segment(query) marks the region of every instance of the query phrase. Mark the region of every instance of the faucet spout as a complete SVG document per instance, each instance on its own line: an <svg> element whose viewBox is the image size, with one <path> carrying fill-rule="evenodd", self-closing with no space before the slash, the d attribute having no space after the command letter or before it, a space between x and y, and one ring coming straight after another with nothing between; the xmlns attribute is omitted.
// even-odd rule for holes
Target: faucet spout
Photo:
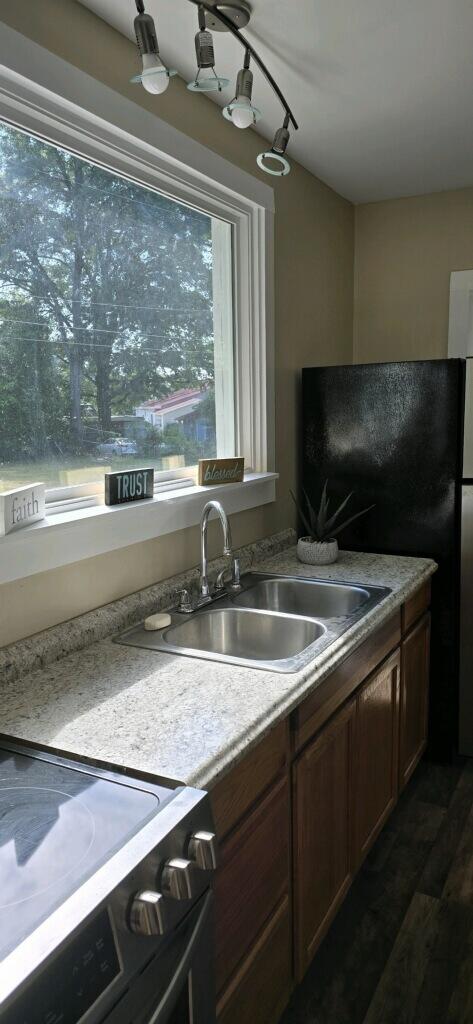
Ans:
<svg viewBox="0 0 473 1024"><path fill-rule="evenodd" d="M230 557L232 554L232 538L230 524L224 509L220 502L213 500L209 500L203 509L200 528L201 556L200 595L201 599L208 599L210 596L210 590L208 580L207 528L210 515L213 510L219 515L222 528L224 541L223 554Z"/></svg>

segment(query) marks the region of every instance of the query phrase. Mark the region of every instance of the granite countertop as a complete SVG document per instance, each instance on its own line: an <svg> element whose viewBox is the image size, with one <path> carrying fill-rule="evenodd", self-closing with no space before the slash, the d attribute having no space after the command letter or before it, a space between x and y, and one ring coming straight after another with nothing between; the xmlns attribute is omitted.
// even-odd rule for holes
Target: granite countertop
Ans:
<svg viewBox="0 0 473 1024"><path fill-rule="evenodd" d="M262 557L253 568L265 571L391 587L392 592L304 668L294 673L285 674L116 645L111 638L100 640L39 670L24 671L18 678L7 678L2 687L0 732L14 738L28 741L86 759L102 761L126 769L170 778L199 787L208 787L233 766L265 733L304 699L334 668L435 572L436 566L430 559L343 552L336 564L319 568L300 564L292 547L268 558Z"/></svg>

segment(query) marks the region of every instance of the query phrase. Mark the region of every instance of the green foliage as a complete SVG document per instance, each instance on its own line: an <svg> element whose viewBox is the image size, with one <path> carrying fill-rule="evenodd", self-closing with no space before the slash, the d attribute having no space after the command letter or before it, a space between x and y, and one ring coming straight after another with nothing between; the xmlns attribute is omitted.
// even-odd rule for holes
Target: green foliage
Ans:
<svg viewBox="0 0 473 1024"><path fill-rule="evenodd" d="M328 489L328 481L326 480L324 485L318 510L315 511L306 491L302 489L305 504L299 502L291 489L290 493L302 522L307 533L307 537L314 542L320 542L332 540L351 523L372 509L374 504L358 512L346 519L341 523L337 523L340 515L352 497L354 492L349 493L330 517L328 515L330 500L327 493Z"/></svg>
<svg viewBox="0 0 473 1024"><path fill-rule="evenodd" d="M209 386L213 383L212 255L211 218L3 124L0 135L0 461L86 453L86 422L96 420L103 439L112 435L112 415L133 414L135 406L149 398L162 398L183 387Z"/></svg>

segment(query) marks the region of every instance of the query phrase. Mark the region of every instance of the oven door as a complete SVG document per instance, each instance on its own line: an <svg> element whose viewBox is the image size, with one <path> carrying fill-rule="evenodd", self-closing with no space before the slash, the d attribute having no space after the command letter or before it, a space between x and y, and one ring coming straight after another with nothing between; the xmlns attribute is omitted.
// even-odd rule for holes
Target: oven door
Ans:
<svg viewBox="0 0 473 1024"><path fill-rule="evenodd" d="M209 890L181 925L166 948L147 965L125 995L106 1018L103 1024L216 1024L215 1003L213 922L213 894Z"/></svg>

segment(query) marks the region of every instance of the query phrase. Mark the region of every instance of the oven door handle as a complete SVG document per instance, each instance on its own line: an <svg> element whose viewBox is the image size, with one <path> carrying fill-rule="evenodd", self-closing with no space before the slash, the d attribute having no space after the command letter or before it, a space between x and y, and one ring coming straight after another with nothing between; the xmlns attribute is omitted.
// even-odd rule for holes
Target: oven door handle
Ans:
<svg viewBox="0 0 473 1024"><path fill-rule="evenodd" d="M198 917L193 928L189 941L169 985L156 1008L146 1024L166 1024L170 1012L174 1009L176 1002L180 995L184 984L191 968L197 946L208 923L213 901L213 893L209 892L205 897Z"/></svg>

